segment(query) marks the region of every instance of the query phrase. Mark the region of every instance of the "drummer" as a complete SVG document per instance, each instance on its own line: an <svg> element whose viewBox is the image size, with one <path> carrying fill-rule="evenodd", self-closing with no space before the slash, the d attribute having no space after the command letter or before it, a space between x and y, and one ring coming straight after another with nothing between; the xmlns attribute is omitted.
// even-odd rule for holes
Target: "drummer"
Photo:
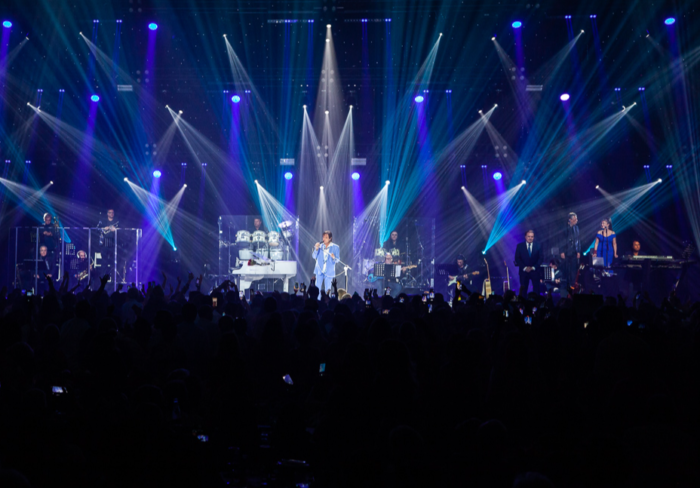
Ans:
<svg viewBox="0 0 700 488"><path fill-rule="evenodd" d="M254 226L251 231L252 241L252 247L253 251L260 253L266 254L267 248L267 243L263 241L256 240L256 236L254 234L257 232L261 232L265 234L263 239L267 239L267 232L263 225L262 217L256 216L253 221Z"/></svg>
<svg viewBox="0 0 700 488"><path fill-rule="evenodd" d="M394 264L402 264L400 244L398 240L398 230L393 230L390 235L390 239L384 242L383 247L385 251L393 256Z"/></svg>
<svg viewBox="0 0 700 488"><path fill-rule="evenodd" d="M253 221L254 225L254 227L251 233L258 231L266 232L267 233L266 229L264 228L262 218L258 216L256 216Z"/></svg>
<svg viewBox="0 0 700 488"><path fill-rule="evenodd" d="M393 230L390 235L390 239L384 242L383 247L386 251L391 252L392 249L399 249L400 244L398 240L398 232L397 230Z"/></svg>

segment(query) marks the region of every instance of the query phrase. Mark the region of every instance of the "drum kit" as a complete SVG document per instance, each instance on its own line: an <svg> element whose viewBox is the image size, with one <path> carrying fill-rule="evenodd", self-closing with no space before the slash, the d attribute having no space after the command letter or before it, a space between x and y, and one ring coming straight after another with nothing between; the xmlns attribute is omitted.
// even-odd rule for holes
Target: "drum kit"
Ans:
<svg viewBox="0 0 700 488"><path fill-rule="evenodd" d="M389 254L392 256L392 264L407 266L411 264L410 256L406 252L402 252L399 248L384 249L386 248L376 248L374 252L374 257L370 259L362 259L362 271L366 278L372 274L374 270L374 264L381 263L385 263L386 255ZM405 271L401 278L401 283L403 287L417 287L417 282L411 271Z"/></svg>
<svg viewBox="0 0 700 488"><path fill-rule="evenodd" d="M283 221L278 225L279 231L271 231L268 233L259 230L252 233L246 230L241 230L236 233L236 238L235 243L238 250L239 259L243 262L254 258L254 253L273 260L289 260L289 252L291 248L291 239L293 235L294 225L292 221Z"/></svg>

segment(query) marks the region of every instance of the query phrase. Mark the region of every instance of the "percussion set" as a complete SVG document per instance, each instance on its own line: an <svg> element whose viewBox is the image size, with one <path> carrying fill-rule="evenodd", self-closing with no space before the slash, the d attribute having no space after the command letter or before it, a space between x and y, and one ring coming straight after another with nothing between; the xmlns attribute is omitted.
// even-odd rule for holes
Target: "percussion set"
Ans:
<svg viewBox="0 0 700 488"><path fill-rule="evenodd" d="M252 232L245 230L241 230L236 233L236 237L235 244L238 249L238 253L240 261L246 261L254 258L253 252L263 256L272 260L289 260L289 255L291 240L293 233L293 222L289 221L285 221L278 224L279 232L275 231L265 232L260 230Z"/></svg>
<svg viewBox="0 0 700 488"><path fill-rule="evenodd" d="M365 281L367 281L367 277L373 274L375 263L385 263L386 255L388 254L392 255L392 264L407 266L411 264L410 256L406 252L402 252L399 248L384 249L386 248L376 248L374 252L374 257L369 259L362 259L362 271L365 276ZM404 273L401 279L402 285L405 287L412 287L416 286L416 278L414 278L409 270L408 272Z"/></svg>

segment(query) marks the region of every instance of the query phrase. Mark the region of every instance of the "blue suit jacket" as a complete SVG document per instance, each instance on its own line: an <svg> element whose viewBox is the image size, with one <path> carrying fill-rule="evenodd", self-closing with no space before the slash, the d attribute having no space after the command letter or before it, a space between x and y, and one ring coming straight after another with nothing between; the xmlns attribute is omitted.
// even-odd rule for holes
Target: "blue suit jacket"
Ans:
<svg viewBox="0 0 700 488"><path fill-rule="evenodd" d="M335 270L335 265L339 258L339 246L333 243L328 246L329 253L327 259L325 277L336 277ZM321 247L317 250L313 250L312 255L316 262L314 270L314 274L321 274L323 269L324 261L324 244L321 244ZM331 258L330 254L334 254L335 258Z"/></svg>

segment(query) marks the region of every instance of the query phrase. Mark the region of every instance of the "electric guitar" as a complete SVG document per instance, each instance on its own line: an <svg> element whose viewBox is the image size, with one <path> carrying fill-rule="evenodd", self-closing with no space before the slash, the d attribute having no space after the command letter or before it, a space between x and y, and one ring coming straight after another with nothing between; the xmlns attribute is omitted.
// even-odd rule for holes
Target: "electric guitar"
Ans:
<svg viewBox="0 0 700 488"><path fill-rule="evenodd" d="M457 275L449 281L447 286L450 287L453 285L460 279L465 275ZM473 271L475 272L467 273L466 275L475 276L480 274L479 271Z"/></svg>
<svg viewBox="0 0 700 488"><path fill-rule="evenodd" d="M119 226L119 221L116 222L106 227L101 229L100 235L99 238L99 242L100 246L104 246L105 244L105 236L110 233L113 232L108 228L110 227L114 227L115 229Z"/></svg>
<svg viewBox="0 0 700 488"><path fill-rule="evenodd" d="M366 281L370 282L374 282L378 280L384 278L381 276L377 276L375 277L373 273L371 273L367 275ZM405 270L414 269L412 268L417 268L417 265L409 265L407 266L402 266L401 268L402 272Z"/></svg>
<svg viewBox="0 0 700 488"><path fill-rule="evenodd" d="M585 264L581 264L578 268L578 269L575 281L572 287L573 293L579 294L582 293L583 289L581 284L579 284L579 279L581 271L587 266Z"/></svg>
<svg viewBox="0 0 700 488"><path fill-rule="evenodd" d="M487 272L487 279L484 280L484 288L485 296L488 296L492 294L490 275L490 272L487 260L484 258L485 264L486 262Z"/></svg>

